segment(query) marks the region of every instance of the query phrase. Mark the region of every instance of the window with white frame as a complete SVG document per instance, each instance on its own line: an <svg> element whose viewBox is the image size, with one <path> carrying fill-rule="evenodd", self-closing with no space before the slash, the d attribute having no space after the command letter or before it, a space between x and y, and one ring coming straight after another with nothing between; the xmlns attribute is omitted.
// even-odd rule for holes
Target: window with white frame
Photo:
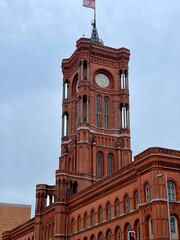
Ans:
<svg viewBox="0 0 180 240"><path fill-rule="evenodd" d="M151 201L151 198L150 187L149 183L146 183L145 186L145 193L146 201L147 203Z"/></svg>
<svg viewBox="0 0 180 240"><path fill-rule="evenodd" d="M168 181L167 186L168 184L168 197L169 201L175 201L176 200L175 185L173 181Z"/></svg>

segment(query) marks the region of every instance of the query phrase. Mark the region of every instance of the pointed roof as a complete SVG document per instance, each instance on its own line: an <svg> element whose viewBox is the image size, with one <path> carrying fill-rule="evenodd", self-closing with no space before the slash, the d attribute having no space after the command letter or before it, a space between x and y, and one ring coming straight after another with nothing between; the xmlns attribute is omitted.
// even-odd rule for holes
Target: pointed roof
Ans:
<svg viewBox="0 0 180 240"><path fill-rule="evenodd" d="M91 40L93 43L103 45L103 42L100 38L99 40L98 31L96 25L96 20L94 20L96 19L92 20L91 24L93 28L92 29Z"/></svg>

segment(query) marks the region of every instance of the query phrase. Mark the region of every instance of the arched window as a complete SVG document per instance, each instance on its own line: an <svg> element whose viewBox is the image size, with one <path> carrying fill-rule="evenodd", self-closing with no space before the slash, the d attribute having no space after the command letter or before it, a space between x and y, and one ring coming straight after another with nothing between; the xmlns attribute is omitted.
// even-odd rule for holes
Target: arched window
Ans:
<svg viewBox="0 0 180 240"><path fill-rule="evenodd" d="M129 129L130 122L129 119L129 108L128 104L121 104L120 109L120 122L121 120L120 124L120 128L123 129Z"/></svg>
<svg viewBox="0 0 180 240"><path fill-rule="evenodd" d="M102 223L103 221L103 210L101 205L99 208L98 215L98 219L99 223Z"/></svg>
<svg viewBox="0 0 180 240"><path fill-rule="evenodd" d="M129 240L128 237L128 232L132 230L131 225L128 223L126 223L124 227L124 238L125 240Z"/></svg>
<svg viewBox="0 0 180 240"><path fill-rule="evenodd" d="M112 154L108 154L108 174L111 174L113 171L113 155Z"/></svg>
<svg viewBox="0 0 180 240"><path fill-rule="evenodd" d="M140 240L141 239L140 236L140 224L138 222L136 232L136 240Z"/></svg>
<svg viewBox="0 0 180 240"><path fill-rule="evenodd" d="M105 97L104 100L104 128L107 129L108 129L108 125L109 111L109 101L108 97Z"/></svg>
<svg viewBox="0 0 180 240"><path fill-rule="evenodd" d="M175 201L176 200L175 185L173 181L168 181L168 185L167 183L168 187L168 197L169 201Z"/></svg>
<svg viewBox="0 0 180 240"><path fill-rule="evenodd" d="M87 122L88 120L88 98L85 94L82 99L82 106L83 104L82 109L82 120L83 122Z"/></svg>
<svg viewBox="0 0 180 240"><path fill-rule="evenodd" d="M83 80L87 80L87 61L85 61L87 60L83 61Z"/></svg>
<svg viewBox="0 0 180 240"><path fill-rule="evenodd" d="M178 240L178 222L176 217L172 215L170 216L170 220L171 234L171 239L176 240Z"/></svg>
<svg viewBox="0 0 180 240"><path fill-rule="evenodd" d="M87 229L88 227L88 215L89 214L85 213L84 218L84 228Z"/></svg>
<svg viewBox="0 0 180 240"><path fill-rule="evenodd" d="M107 205L107 219L110 220L111 218L111 204L109 202Z"/></svg>
<svg viewBox="0 0 180 240"><path fill-rule="evenodd" d="M64 92L63 93L64 99L68 99L69 97L69 81L67 78L64 83L64 90L63 88Z"/></svg>
<svg viewBox="0 0 180 240"><path fill-rule="evenodd" d="M91 225L94 226L96 222L95 219L95 212L96 211L92 210L91 215Z"/></svg>
<svg viewBox="0 0 180 240"><path fill-rule="evenodd" d="M97 109L96 113L97 117L97 127L100 128L101 128L101 97L99 96L97 96L97 104L96 109Z"/></svg>
<svg viewBox="0 0 180 240"><path fill-rule="evenodd" d="M104 236L102 232L101 233L99 239L100 240L104 240Z"/></svg>
<svg viewBox="0 0 180 240"><path fill-rule="evenodd" d="M71 232L74 233L75 231L75 222L74 217L71 222Z"/></svg>
<svg viewBox="0 0 180 240"><path fill-rule="evenodd" d="M149 221L149 239L152 240L153 240L153 230L152 219L150 216L148 223Z"/></svg>
<svg viewBox="0 0 180 240"><path fill-rule="evenodd" d="M146 183L145 186L145 191L146 203L150 202L151 200L150 187L149 183Z"/></svg>
<svg viewBox="0 0 180 240"><path fill-rule="evenodd" d="M138 203L139 205L138 200L138 191L136 190L134 194L134 203L135 209L138 209Z"/></svg>
<svg viewBox="0 0 180 240"><path fill-rule="evenodd" d="M113 238L111 230L109 230L107 235L107 239L109 240L113 240Z"/></svg>
<svg viewBox="0 0 180 240"><path fill-rule="evenodd" d="M78 224L77 228L79 232L81 229L81 218L82 217L78 216L78 221L77 226Z"/></svg>
<svg viewBox="0 0 180 240"><path fill-rule="evenodd" d="M120 203L119 199L116 199L115 204L115 215L116 217L120 216Z"/></svg>
<svg viewBox="0 0 180 240"><path fill-rule="evenodd" d="M63 137L68 136L68 117L69 117L67 112L65 112L63 116L63 122L62 131L62 135Z"/></svg>
<svg viewBox="0 0 180 240"><path fill-rule="evenodd" d="M73 194L77 193L77 183L76 180L73 184Z"/></svg>
<svg viewBox="0 0 180 240"><path fill-rule="evenodd" d="M100 152L98 152L97 155L97 175L98 177L102 177L103 175L103 154Z"/></svg>
<svg viewBox="0 0 180 240"><path fill-rule="evenodd" d="M125 213L129 213L130 211L130 202L128 194L127 196L126 194L124 202L125 204Z"/></svg>
<svg viewBox="0 0 180 240"><path fill-rule="evenodd" d="M92 234L90 240L96 240L94 233L93 236Z"/></svg>
<svg viewBox="0 0 180 240"><path fill-rule="evenodd" d="M128 89L128 74L127 70L121 70L119 71L120 79L120 88L123 89Z"/></svg>
<svg viewBox="0 0 180 240"><path fill-rule="evenodd" d="M116 240L121 240L121 230L119 226L116 233Z"/></svg>

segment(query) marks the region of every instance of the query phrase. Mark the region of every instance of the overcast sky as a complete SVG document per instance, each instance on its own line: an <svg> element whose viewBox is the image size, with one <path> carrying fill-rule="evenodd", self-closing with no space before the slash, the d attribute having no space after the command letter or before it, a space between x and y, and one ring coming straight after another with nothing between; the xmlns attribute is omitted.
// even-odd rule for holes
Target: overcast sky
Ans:
<svg viewBox="0 0 180 240"><path fill-rule="evenodd" d="M82 7L82 0L0 0L0 159L1 163L0 172L0 202L26 204L32 205L34 212L35 194L35 186L40 183L55 184L55 171L58 167L58 158L60 154L62 81L61 64L62 59L70 57L75 49L76 41L84 35L89 38L91 34L91 27L90 23L93 17L93 10ZM124 47L129 48L131 52L130 67L131 135L133 156L150 147L156 146L179 149L180 123L180 6L180 0L97 0L97 24L99 35L103 40L105 45L117 48Z"/></svg>

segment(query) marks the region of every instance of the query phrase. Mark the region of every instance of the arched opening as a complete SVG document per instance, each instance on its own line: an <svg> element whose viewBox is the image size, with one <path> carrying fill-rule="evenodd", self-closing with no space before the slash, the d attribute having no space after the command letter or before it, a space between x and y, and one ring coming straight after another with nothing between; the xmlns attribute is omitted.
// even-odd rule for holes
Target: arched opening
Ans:
<svg viewBox="0 0 180 240"><path fill-rule="evenodd" d="M134 193L134 209L138 209L139 205L138 193L137 189Z"/></svg>
<svg viewBox="0 0 180 240"><path fill-rule="evenodd" d="M98 152L97 155L97 175L98 177L102 177L103 175L103 154L100 152Z"/></svg>
<svg viewBox="0 0 180 240"><path fill-rule="evenodd" d="M128 89L128 71L126 70L121 70L119 71L120 83L120 89Z"/></svg>
<svg viewBox="0 0 180 240"><path fill-rule="evenodd" d="M120 128L123 129L129 129L130 127L129 111L129 107L128 104L121 104L120 107Z"/></svg>
<svg viewBox="0 0 180 240"><path fill-rule="evenodd" d="M128 231L129 231L133 230L131 229L131 225L128 223L126 223L124 227L124 240L129 240L128 237Z"/></svg>
<svg viewBox="0 0 180 240"><path fill-rule="evenodd" d="M64 99L68 99L69 97L69 81L67 78L64 83L63 90L63 95Z"/></svg>
<svg viewBox="0 0 180 240"><path fill-rule="evenodd" d="M178 220L176 216L172 215L170 216L170 220L171 234L171 239L176 240L178 240L179 233L178 232L178 228L179 230L178 225Z"/></svg>
<svg viewBox="0 0 180 240"><path fill-rule="evenodd" d="M62 135L63 137L68 136L68 119L69 117L68 112L65 112L63 116L63 118L62 125L63 123L62 128Z"/></svg>
<svg viewBox="0 0 180 240"><path fill-rule="evenodd" d="M175 185L173 181L168 181L167 185L168 189L168 197L169 201L176 201L176 196Z"/></svg>
<svg viewBox="0 0 180 240"><path fill-rule="evenodd" d="M111 218L111 205L109 201L107 204L107 218L105 219L110 220Z"/></svg>
<svg viewBox="0 0 180 240"><path fill-rule="evenodd" d="M83 63L83 80L87 80L88 78L88 64L86 60L84 60Z"/></svg>
<svg viewBox="0 0 180 240"><path fill-rule="evenodd" d="M136 235L136 240L140 240L141 239L140 236L140 226L139 219L135 221L134 228Z"/></svg>
<svg viewBox="0 0 180 240"><path fill-rule="evenodd" d="M117 227L116 228L114 234L114 239L117 240L121 240L122 239L121 235L121 233L122 235L121 230L119 226Z"/></svg>
<svg viewBox="0 0 180 240"><path fill-rule="evenodd" d="M84 229L87 229L88 227L88 216L87 211L84 216Z"/></svg>
<svg viewBox="0 0 180 240"><path fill-rule="evenodd" d="M112 232L109 228L106 233L106 239L109 240L113 240L113 237Z"/></svg>
<svg viewBox="0 0 180 240"><path fill-rule="evenodd" d="M109 153L108 156L108 175L112 173L113 171L113 154Z"/></svg>
<svg viewBox="0 0 180 240"><path fill-rule="evenodd" d="M125 213L129 213L130 211L130 200L128 195L126 194L124 198L124 202L125 210L124 208L125 212Z"/></svg>
<svg viewBox="0 0 180 240"><path fill-rule="evenodd" d="M103 222L103 210L101 205L98 210L98 222L101 223Z"/></svg>
<svg viewBox="0 0 180 240"><path fill-rule="evenodd" d="M145 220L146 224L146 228L145 229L146 231L146 235L149 240L153 240L153 226L152 217L148 215L146 218L146 222Z"/></svg>
<svg viewBox="0 0 180 240"><path fill-rule="evenodd" d="M94 226L96 222L95 215L95 213L94 208L91 212L91 226Z"/></svg>
<svg viewBox="0 0 180 240"><path fill-rule="evenodd" d="M107 129L108 129L109 125L108 127L109 123L109 120L108 122L109 118L109 99L106 95L106 97L104 97L104 128Z"/></svg>
<svg viewBox="0 0 180 240"><path fill-rule="evenodd" d="M73 194L77 193L77 182L75 181L73 185Z"/></svg>
<svg viewBox="0 0 180 240"><path fill-rule="evenodd" d="M98 94L97 98L96 102L97 100L96 105L96 120L97 128L101 128L101 95L100 97Z"/></svg>
<svg viewBox="0 0 180 240"><path fill-rule="evenodd" d="M116 199L115 202L115 216L118 217L120 216L120 203L119 199Z"/></svg>
<svg viewBox="0 0 180 240"><path fill-rule="evenodd" d="M145 197L146 203L150 202L151 200L151 196L150 187L149 183L146 183L144 188L145 192Z"/></svg>

